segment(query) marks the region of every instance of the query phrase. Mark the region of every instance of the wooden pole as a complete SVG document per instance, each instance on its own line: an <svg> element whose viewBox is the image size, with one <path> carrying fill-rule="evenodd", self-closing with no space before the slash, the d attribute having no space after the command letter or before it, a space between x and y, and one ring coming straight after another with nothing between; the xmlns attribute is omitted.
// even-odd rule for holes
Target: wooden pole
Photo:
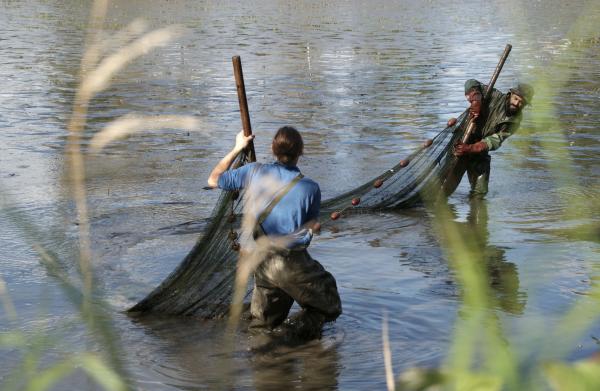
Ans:
<svg viewBox="0 0 600 391"><path fill-rule="evenodd" d="M251 125L248 107L242 68L240 56L234 56L232 59L239 103L241 119L244 135L248 136L252 134L252 130ZM247 157L250 162L256 162L256 156L253 141L251 141L245 151Z"/></svg>

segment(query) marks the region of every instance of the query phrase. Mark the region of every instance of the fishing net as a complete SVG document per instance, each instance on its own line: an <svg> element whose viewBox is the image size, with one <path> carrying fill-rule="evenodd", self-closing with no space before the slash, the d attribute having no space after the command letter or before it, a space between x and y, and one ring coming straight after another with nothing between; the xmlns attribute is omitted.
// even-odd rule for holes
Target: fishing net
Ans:
<svg viewBox="0 0 600 391"><path fill-rule="evenodd" d="M177 315L191 315L206 318L222 317L228 312L233 293L239 250L238 234L245 198L243 193L222 191L210 220L202 236L182 262L164 281L145 298L128 311L136 313L150 312ZM456 158L452 153L452 147L461 138L466 126L468 116L466 111L458 118L456 125L447 127L431 140L427 140L409 156L374 179L352 190L328 200L323 201L321 205L321 221L329 221L331 214L343 215L397 208L406 208L412 206L426 198L437 196L444 181L456 163ZM241 155L236 164L244 164L246 157Z"/></svg>

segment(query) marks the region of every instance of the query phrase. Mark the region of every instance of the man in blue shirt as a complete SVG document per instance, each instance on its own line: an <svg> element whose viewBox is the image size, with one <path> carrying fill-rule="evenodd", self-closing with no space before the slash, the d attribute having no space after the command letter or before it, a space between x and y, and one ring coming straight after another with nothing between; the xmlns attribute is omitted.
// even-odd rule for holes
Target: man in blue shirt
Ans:
<svg viewBox="0 0 600 391"><path fill-rule="evenodd" d="M277 160L271 164L250 163L232 171L227 168L255 136L244 136L242 131L237 135L235 146L213 169L208 180L209 186L231 191L247 188L246 196L252 199L257 222L254 232L255 240L263 236L267 238L268 250L265 257L255 271L254 291L251 302L252 327L275 328L283 323L286 328L292 329L297 336L304 338L319 337L323 323L335 320L341 313L341 303L334 277L317 261L311 258L307 251L313 235L312 228L318 222L321 196L318 184L302 175L296 165L303 152L303 139L295 128L287 126L279 129L273 139L272 150ZM285 320L294 300L303 308L300 312Z"/></svg>

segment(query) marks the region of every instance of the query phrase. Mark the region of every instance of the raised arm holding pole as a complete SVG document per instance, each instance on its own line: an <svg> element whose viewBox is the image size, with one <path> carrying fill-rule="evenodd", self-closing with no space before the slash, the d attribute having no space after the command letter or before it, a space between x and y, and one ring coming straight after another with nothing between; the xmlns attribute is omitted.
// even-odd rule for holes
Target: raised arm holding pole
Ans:
<svg viewBox="0 0 600 391"><path fill-rule="evenodd" d="M212 189L217 187L219 178L223 172L229 169L233 165L235 169L240 166L245 162L255 162L256 158L250 119L241 64L241 60L239 56L234 56L232 59L239 103L243 131L236 136L236 142L234 148L221 159L211 172L208 179L208 186L204 189ZM237 159L240 153L244 153L241 159Z"/></svg>

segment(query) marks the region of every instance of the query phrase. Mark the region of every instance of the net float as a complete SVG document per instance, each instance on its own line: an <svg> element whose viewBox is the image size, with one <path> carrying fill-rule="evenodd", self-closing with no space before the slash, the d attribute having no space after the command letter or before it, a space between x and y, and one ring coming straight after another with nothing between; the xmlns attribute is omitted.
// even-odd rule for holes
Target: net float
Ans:
<svg viewBox="0 0 600 391"><path fill-rule="evenodd" d="M360 198L353 198L351 202L353 206L356 206L360 204Z"/></svg>
<svg viewBox="0 0 600 391"><path fill-rule="evenodd" d="M313 224L312 228L313 232L320 232L321 230L321 223L317 222L314 224Z"/></svg>
<svg viewBox="0 0 600 391"><path fill-rule="evenodd" d="M451 118L447 121L447 126L450 127L455 125L457 121L457 119L453 117Z"/></svg>
<svg viewBox="0 0 600 391"><path fill-rule="evenodd" d="M410 162L410 160L409 159L405 159L400 161L400 167L406 167Z"/></svg>
<svg viewBox="0 0 600 391"><path fill-rule="evenodd" d="M376 179L378 180L375 180L373 186L376 188L378 188L382 186L383 182L384 181L380 179Z"/></svg>
<svg viewBox="0 0 600 391"><path fill-rule="evenodd" d="M427 148L432 145L433 141L432 139L430 139L426 140L423 144L423 147Z"/></svg>
<svg viewBox="0 0 600 391"><path fill-rule="evenodd" d="M229 237L231 240L235 240L239 237L238 236L237 232L233 231L230 231L229 236Z"/></svg>
<svg viewBox="0 0 600 391"><path fill-rule="evenodd" d="M231 247L233 251L239 252L241 247L239 243L235 242L233 243L232 243Z"/></svg>
<svg viewBox="0 0 600 391"><path fill-rule="evenodd" d="M341 215L341 213L336 211L336 212L331 213L330 217L332 221L333 220L337 220Z"/></svg>

